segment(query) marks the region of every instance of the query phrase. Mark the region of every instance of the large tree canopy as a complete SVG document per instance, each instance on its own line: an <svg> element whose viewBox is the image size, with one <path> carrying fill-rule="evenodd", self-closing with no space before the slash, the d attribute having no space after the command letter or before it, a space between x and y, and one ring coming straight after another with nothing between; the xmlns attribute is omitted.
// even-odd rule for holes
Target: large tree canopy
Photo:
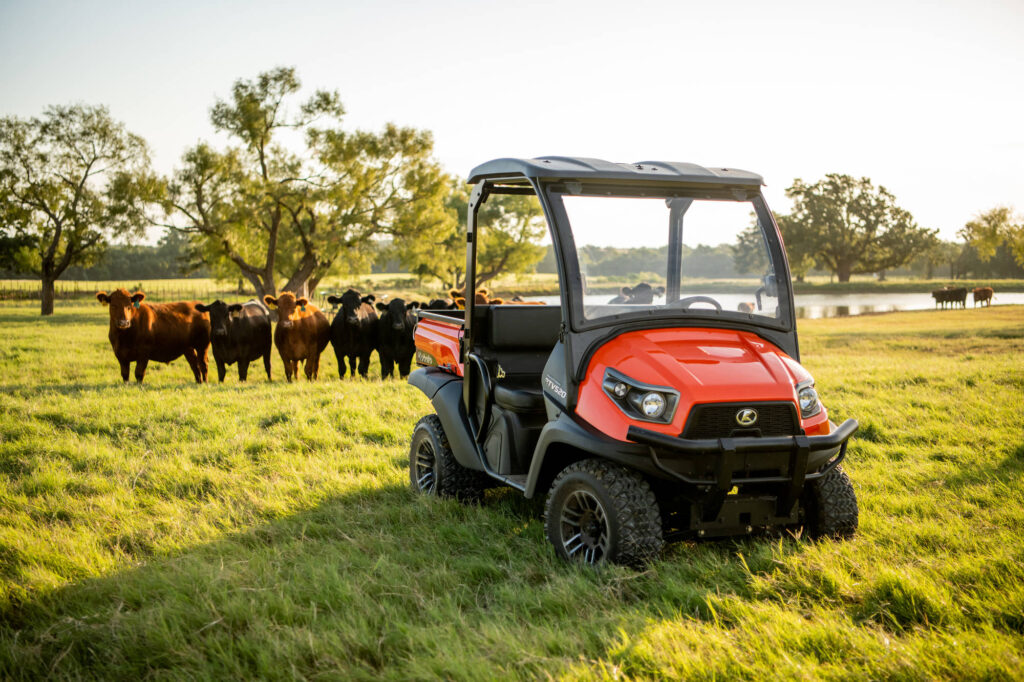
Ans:
<svg viewBox="0 0 1024 682"><path fill-rule="evenodd" d="M478 210L478 219L480 240L478 244L476 286L480 286L503 273L521 273L529 271L544 257L545 249L540 243L547 230L539 202L535 196L494 194L488 197ZM396 244L396 255L409 270L419 276L437 277L445 287L465 288L465 268L466 250L465 225L468 209L469 188L460 181L450 180L444 205L446 213L443 219L432 222L434 230Z"/></svg>
<svg viewBox="0 0 1024 682"><path fill-rule="evenodd" d="M232 145L221 151L204 142L185 152L182 165L170 182L166 207L173 226L193 234L200 247L222 275L232 270L248 279L259 296L277 293L277 281L284 280L283 290L313 289L328 272L356 270L368 263L383 236L397 240L444 221L445 178L432 157L432 137L428 132L388 125L379 133L342 130L343 109L337 92L318 91L294 107L301 84L293 68L279 68L252 79L236 81L229 100L216 102L210 114L215 128L229 136Z"/></svg>
<svg viewBox="0 0 1024 682"><path fill-rule="evenodd" d="M918 227L909 212L896 205L895 197L883 187L875 187L869 178L856 179L848 175L830 174L820 181L809 185L798 178L785 193L794 203L792 212L780 223L788 250L793 243L801 255L812 254L816 261L836 274L840 282L847 282L852 274L874 273L903 265L931 242L936 231Z"/></svg>
<svg viewBox="0 0 1024 682"><path fill-rule="evenodd" d="M157 195L160 185L150 172L146 143L112 119L105 106L50 106L40 118L0 117L0 236L8 261L22 271L32 272L42 278L41 314L53 314L54 283L70 265L87 265L98 259L110 238L141 234L146 224L145 205Z"/></svg>

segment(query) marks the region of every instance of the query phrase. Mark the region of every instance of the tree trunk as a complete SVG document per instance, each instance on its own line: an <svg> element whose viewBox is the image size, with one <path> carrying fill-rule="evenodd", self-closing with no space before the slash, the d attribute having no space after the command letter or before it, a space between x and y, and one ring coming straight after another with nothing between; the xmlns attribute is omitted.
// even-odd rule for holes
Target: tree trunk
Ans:
<svg viewBox="0 0 1024 682"><path fill-rule="evenodd" d="M852 266L848 263L840 263L838 269L836 273L839 283L846 283L850 281Z"/></svg>
<svg viewBox="0 0 1024 682"><path fill-rule="evenodd" d="M52 315L54 311L55 285L55 281L53 277L43 276L41 280L41 316L47 316Z"/></svg>

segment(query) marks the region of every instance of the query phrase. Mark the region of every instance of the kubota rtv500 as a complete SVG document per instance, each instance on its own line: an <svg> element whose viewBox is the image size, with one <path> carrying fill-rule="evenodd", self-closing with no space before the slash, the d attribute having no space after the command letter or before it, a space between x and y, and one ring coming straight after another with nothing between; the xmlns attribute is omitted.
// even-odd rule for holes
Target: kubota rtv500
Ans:
<svg viewBox="0 0 1024 682"><path fill-rule="evenodd" d="M467 224L467 291L465 311L421 311L415 334L419 368L408 379L430 398L436 411L416 424L410 451L411 485L426 494L473 499L494 484L511 486L529 497L545 495L545 532L561 557L588 562L640 563L650 558L671 538L740 535L771 528L802 527L813 536L849 536L857 529L858 509L851 483L839 465L858 422L831 423L809 373L800 365L795 313L786 254L777 227L761 193L762 177L745 171L668 162L612 163L593 159L547 157L535 159L498 159L474 168ZM546 305L482 305L474 300L479 206L497 194L534 194L544 210L560 285L560 297Z"/></svg>

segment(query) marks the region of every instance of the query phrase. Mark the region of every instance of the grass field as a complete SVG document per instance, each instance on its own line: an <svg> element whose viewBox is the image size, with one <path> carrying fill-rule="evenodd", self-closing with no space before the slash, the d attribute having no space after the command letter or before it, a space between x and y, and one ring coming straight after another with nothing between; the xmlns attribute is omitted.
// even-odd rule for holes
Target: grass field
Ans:
<svg viewBox="0 0 1024 682"><path fill-rule="evenodd" d="M34 304L0 308L0 679L77 678L295 678L390 679L583 678L1020 679L1024 653L1024 307L1011 307L808 321L800 325L803 358L834 418L857 417L863 426L846 463L860 500L861 531L851 542L812 542L796 537L675 544L644 573L616 567L591 572L560 563L543 537L538 507L507 492L492 491L481 508L417 497L408 490L407 447L412 427L430 404L404 382L339 381L330 351L317 384L286 384L278 357L273 384L254 370L250 384L194 385L185 361L150 366L145 386L122 385L106 336L106 310L96 305L60 305L54 317L40 320Z"/></svg>

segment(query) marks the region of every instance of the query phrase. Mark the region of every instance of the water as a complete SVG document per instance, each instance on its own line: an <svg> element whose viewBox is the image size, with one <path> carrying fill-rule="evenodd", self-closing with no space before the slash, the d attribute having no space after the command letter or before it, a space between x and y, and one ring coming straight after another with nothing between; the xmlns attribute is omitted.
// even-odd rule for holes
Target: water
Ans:
<svg viewBox="0 0 1024 682"><path fill-rule="evenodd" d="M866 314L935 309L935 302L929 292L915 293L855 293L833 294L799 294L795 296L797 317L803 319L842 317ZM708 294L720 302L725 309L735 310L738 304L752 297L739 294ZM1024 293L996 293L993 305L1024 304ZM586 295L585 304L606 304L613 294ZM528 298L550 304L559 305L559 296L540 296ZM969 291L967 301L967 309L973 308L973 298Z"/></svg>

